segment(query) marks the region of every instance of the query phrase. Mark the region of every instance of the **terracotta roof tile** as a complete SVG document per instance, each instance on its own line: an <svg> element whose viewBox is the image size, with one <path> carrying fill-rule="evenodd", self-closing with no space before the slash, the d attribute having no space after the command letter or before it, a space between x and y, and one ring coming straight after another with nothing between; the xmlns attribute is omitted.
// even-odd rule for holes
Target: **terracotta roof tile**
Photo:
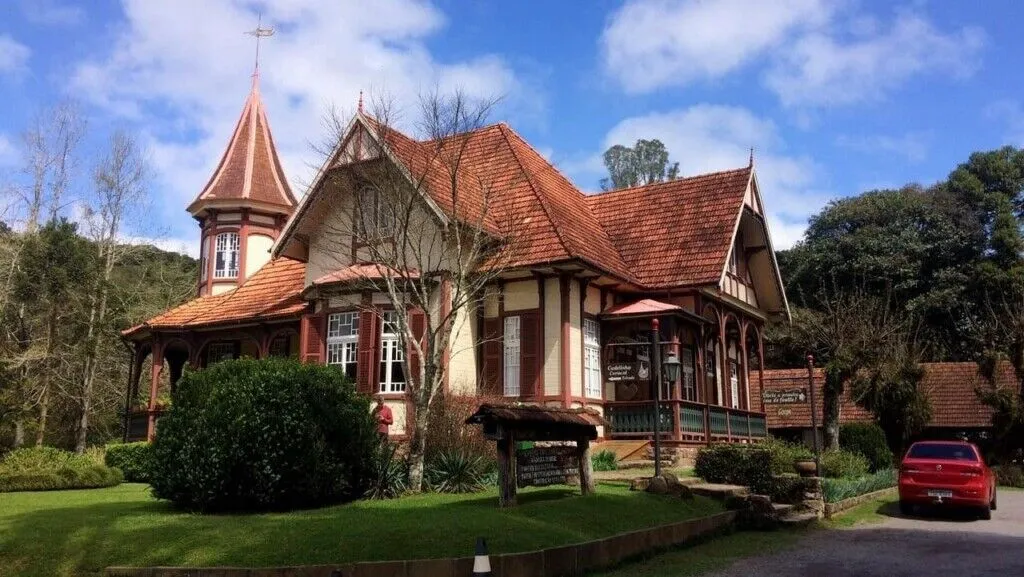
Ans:
<svg viewBox="0 0 1024 577"><path fill-rule="evenodd" d="M977 364L968 362L941 362L937 363L921 363L925 372L920 385L930 401L933 416L929 425L935 427L956 427L969 428L990 426L992 410L981 402L975 393L976 389L988 389L991 385L979 372ZM810 427L809 404L765 404L768 428L801 427ZM768 390L807 388L807 369L802 369L764 370L764 388ZM872 416L853 402L846 387L841 406L840 419L842 423L857 421L871 421ZM1005 363L1000 367L997 378L997 386L1018 389L1011 364ZM824 376L822 369L816 369L815 378L818 412L821 416L821 399ZM758 375L755 371L752 375L752 388L759 387Z"/></svg>
<svg viewBox="0 0 1024 577"><path fill-rule="evenodd" d="M601 316L622 316L657 313L683 310L680 306L661 302L651 299L643 299L635 302L619 305L612 307L601 313Z"/></svg>
<svg viewBox="0 0 1024 577"><path fill-rule="evenodd" d="M296 201L285 176L274 143L266 113L258 88L258 83L254 82L253 87L245 103L241 115L223 156L208 183L189 207L189 211L195 214L202 210L211 201L234 200L249 200L281 208L286 215L295 207Z"/></svg>
<svg viewBox="0 0 1024 577"><path fill-rule="evenodd" d="M679 179L674 181L592 195L585 199L608 233L637 280L647 288L657 288L713 284L719 281L731 246L733 229L742 209L744 196L751 177L752 167L738 169Z"/></svg>
<svg viewBox="0 0 1024 577"><path fill-rule="evenodd" d="M300 294L304 285L306 264L286 257L279 257L266 264L237 288L229 292L217 295L199 297L163 313L125 332L129 336L145 329L182 329L292 317L296 317L308 308Z"/></svg>
<svg viewBox="0 0 1024 577"><path fill-rule="evenodd" d="M391 272L388 276L398 276L394 271L396 270L381 264L354 264L340 269L324 275L313 281L311 285L318 286L329 284L341 284L371 279L383 279L385 271ZM414 271L400 276L405 279L414 278L418 278L418 274Z"/></svg>

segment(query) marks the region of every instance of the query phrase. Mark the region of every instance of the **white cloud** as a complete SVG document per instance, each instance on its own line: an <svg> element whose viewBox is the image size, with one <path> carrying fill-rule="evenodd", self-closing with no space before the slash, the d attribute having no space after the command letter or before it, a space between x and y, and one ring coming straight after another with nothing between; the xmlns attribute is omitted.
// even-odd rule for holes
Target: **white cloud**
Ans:
<svg viewBox="0 0 1024 577"><path fill-rule="evenodd" d="M939 31L924 17L909 13L899 14L890 28L879 27L868 33L855 34L849 40L841 40L825 32L816 32L802 37L783 51L764 77L765 84L778 95L784 105L841 105L882 98L910 77L930 72L958 78L969 76L976 69L979 53L984 44L984 36L978 28L966 27L948 34Z"/></svg>
<svg viewBox="0 0 1024 577"><path fill-rule="evenodd" d="M897 12L886 22L860 11L855 2L820 0L631 0L610 17L601 38L604 69L629 93L647 93L657 89L719 79L760 62L763 82L787 106L807 107L850 104L882 98L913 76L932 73L956 77L969 76L976 68L985 37L979 29L968 26L949 31L940 30L922 13L923 3Z"/></svg>
<svg viewBox="0 0 1024 577"><path fill-rule="evenodd" d="M71 26L79 24L85 20L85 13L82 7L63 4L56 0L21 0L21 9L24 16L28 21L36 24L54 26Z"/></svg>
<svg viewBox="0 0 1024 577"><path fill-rule="evenodd" d="M13 39L10 35L0 35L0 73L10 72L9 73L24 71L31 53L29 48Z"/></svg>
<svg viewBox="0 0 1024 577"><path fill-rule="evenodd" d="M779 0L770 2L742 0L634 0L627 3L610 18L601 38L605 67L628 92L647 92L665 86L686 85L698 80L720 77L744 65L777 46L795 32L825 22L831 14L830 4L822 0Z"/></svg>
<svg viewBox="0 0 1024 577"><path fill-rule="evenodd" d="M610 130L604 139L601 151L615 144L631 144L640 138L657 138L665 144L674 161L679 161L681 173L685 176L741 167L748 163L751 146L755 149L755 165L764 202L769 213L776 249L787 248L802 235L808 217L819 209L830 196L820 190L820 168L809 158L787 154L774 122L756 116L747 109L729 106L700 104L688 108L625 119ZM593 182L604 173L599 152L584 159L561 164L561 168L581 182Z"/></svg>
<svg viewBox="0 0 1024 577"><path fill-rule="evenodd" d="M359 91L385 93L407 108L415 105L415 96L425 90L461 87L469 96L509 96L515 104L517 79L510 67L496 55L483 54L453 62L441 62L429 52L426 41L444 29L446 17L428 2L417 0L382 0L371 4L317 0L229 1L183 0L171 3L142 0L123 0L125 20L107 56L80 64L73 79L73 86L95 103L145 126L153 161L168 193L164 199L166 213L186 223L184 208L205 183L223 151L249 88L254 46L252 37L242 33L255 27L257 10L262 10L264 25L275 25L277 34L263 41L261 52L261 90L286 173L298 195L318 160L309 145L322 137L321 120L327 106L335 103L343 110L354 111Z"/></svg>
<svg viewBox="0 0 1024 577"><path fill-rule="evenodd" d="M19 154L17 148L7 135L0 133L0 168L12 166L16 164L18 159Z"/></svg>
<svg viewBox="0 0 1024 577"><path fill-rule="evenodd" d="M912 162L921 162L926 158L932 137L930 133L910 132L899 136L883 135L838 135L835 142L839 146L860 152L876 154L895 154L901 156Z"/></svg>
<svg viewBox="0 0 1024 577"><path fill-rule="evenodd" d="M1006 132L1003 137L1005 142L1016 146L1024 146L1024 107L1020 102L1012 100L1000 100L989 105L984 111L986 118L1003 126Z"/></svg>

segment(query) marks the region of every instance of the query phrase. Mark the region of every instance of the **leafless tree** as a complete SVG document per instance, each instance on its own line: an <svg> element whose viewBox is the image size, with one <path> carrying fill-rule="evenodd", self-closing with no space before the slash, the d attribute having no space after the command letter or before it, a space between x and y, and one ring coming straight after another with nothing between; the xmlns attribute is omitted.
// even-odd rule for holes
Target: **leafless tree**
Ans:
<svg viewBox="0 0 1024 577"><path fill-rule="evenodd" d="M144 153L130 134L118 129L111 137L109 150L94 169L95 206L90 208L86 217L89 233L95 244L100 270L96 278L96 285L91 292L79 399L81 404L81 411L76 434L76 452L81 453L85 451L94 388L104 340L101 333L105 330L111 279L115 266L131 246L121 242L122 230L127 216L140 215L146 199L149 171Z"/></svg>
<svg viewBox="0 0 1024 577"><path fill-rule="evenodd" d="M442 95L435 92L421 96L416 121L403 125L414 130L418 140L409 139L395 128L399 120L395 105L385 98L373 98L370 115L359 114L350 122L333 110L326 117L331 137L321 151L330 155L324 167L324 185L332 192L323 195L344 218L324 219L318 239L330 239L330 249L322 245L316 251L338 255L332 266L341 270L355 261L360 283L367 289L387 295L390 302L389 323L404 339L410 354L403 357L407 394L411 400L410 489L418 492L422 487L425 449L431 406L445 379L445 354L452 346L458 318L473 318L488 285L495 281L517 252L516 218L496 192L498 183L508 187L510 177L481 166L498 145L485 139L480 132L495 102L471 100L461 93ZM422 314L422 328L412 317ZM360 132L363 122L370 131Z"/></svg>

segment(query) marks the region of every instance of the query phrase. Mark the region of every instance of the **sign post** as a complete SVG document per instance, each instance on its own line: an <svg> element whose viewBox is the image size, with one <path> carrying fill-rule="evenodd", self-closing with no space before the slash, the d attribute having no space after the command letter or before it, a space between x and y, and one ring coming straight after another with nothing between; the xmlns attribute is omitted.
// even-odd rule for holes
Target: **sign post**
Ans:
<svg viewBox="0 0 1024 577"><path fill-rule="evenodd" d="M807 354L808 370L808 384L810 392L810 407L812 430L812 434L814 442L815 468L815 476L820 478L820 443L817 422L815 385L814 380L814 358L812 354Z"/></svg>

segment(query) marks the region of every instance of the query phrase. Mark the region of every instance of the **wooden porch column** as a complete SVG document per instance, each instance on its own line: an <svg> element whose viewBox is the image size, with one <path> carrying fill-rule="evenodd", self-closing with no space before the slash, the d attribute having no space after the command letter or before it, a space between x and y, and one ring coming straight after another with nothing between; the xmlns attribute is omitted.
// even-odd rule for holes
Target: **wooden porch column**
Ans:
<svg viewBox="0 0 1024 577"><path fill-rule="evenodd" d="M747 349L746 328L746 321L740 329L740 384L741 408L750 411L749 390L748 359Z"/></svg>
<svg viewBox="0 0 1024 577"><path fill-rule="evenodd" d="M150 388L150 396L148 410L147 440L152 442L155 436L156 415L155 415L159 382L163 366L163 343L158 335L154 335L153 340L151 379Z"/></svg>
<svg viewBox="0 0 1024 577"><path fill-rule="evenodd" d="M141 370L144 357L138 343L131 344L131 363L129 369L129 377L125 400L123 422L123 437L122 442L128 442L132 420L132 416L131 412L138 393L138 389L141 376Z"/></svg>
<svg viewBox="0 0 1024 577"><path fill-rule="evenodd" d="M724 324L724 318L719 313L718 332L718 338L719 350L716 356L717 366L719 375L715 375L722 391L722 396L718 401L719 405L726 407L731 407L731 383L729 377L728 353L726 339L726 331L727 327Z"/></svg>
<svg viewBox="0 0 1024 577"><path fill-rule="evenodd" d="M760 387L762 392L759 401L760 412L765 413L763 390L764 392L764 353L763 346L762 331L759 329L757 334L758 338L758 357L759 361L758 366Z"/></svg>
<svg viewBox="0 0 1024 577"><path fill-rule="evenodd" d="M697 352L696 383L697 381L698 394L702 399L704 403L703 415L705 443L709 446L711 442L710 425L710 395L706 374L705 356L706 340L704 325L701 325L698 330L698 340L695 347Z"/></svg>

